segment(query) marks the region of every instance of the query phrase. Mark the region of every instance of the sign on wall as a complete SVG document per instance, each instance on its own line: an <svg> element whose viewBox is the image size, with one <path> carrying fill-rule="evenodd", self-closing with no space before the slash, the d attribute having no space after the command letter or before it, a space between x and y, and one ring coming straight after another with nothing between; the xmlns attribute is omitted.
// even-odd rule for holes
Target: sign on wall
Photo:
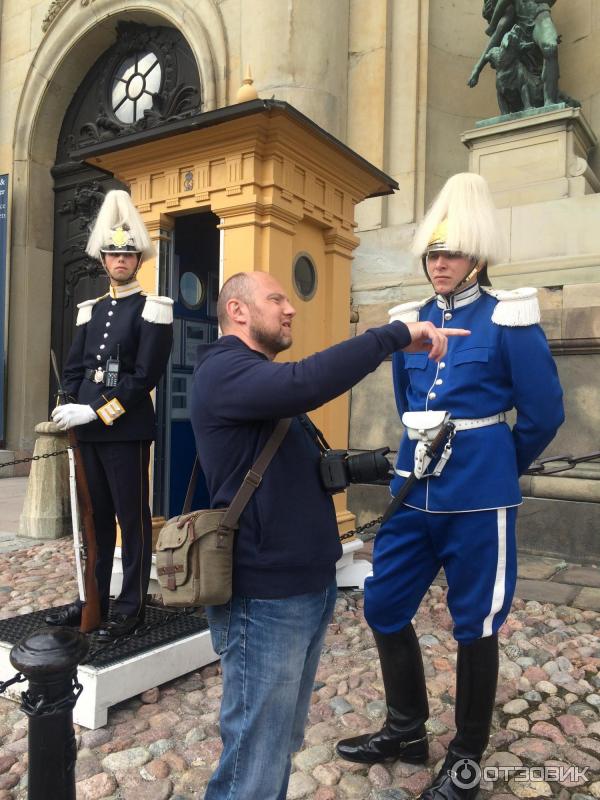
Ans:
<svg viewBox="0 0 600 800"><path fill-rule="evenodd" d="M8 213L8 192L9 178L8 174L1 174L0 179L0 442L4 442L5 434L5 371L6 361L5 354L6 272L7 231Z"/></svg>

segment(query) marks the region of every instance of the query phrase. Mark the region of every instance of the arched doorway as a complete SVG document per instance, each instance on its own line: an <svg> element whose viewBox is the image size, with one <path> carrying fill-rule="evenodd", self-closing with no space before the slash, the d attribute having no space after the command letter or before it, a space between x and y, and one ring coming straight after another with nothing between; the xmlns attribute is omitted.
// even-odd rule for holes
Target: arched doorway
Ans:
<svg viewBox="0 0 600 800"><path fill-rule="evenodd" d="M59 137L55 165L52 169L55 197L51 344L61 363L67 352L74 332L77 302L106 292L106 279L99 263L86 256L85 249L90 227L106 192L113 188L127 188L109 174L84 163L77 156L78 150L91 144L113 139L201 113L202 97L199 74L192 51L180 32L165 26L152 27L132 22L118 22L116 41L96 62L81 83L66 112Z"/></svg>
<svg viewBox="0 0 600 800"><path fill-rule="evenodd" d="M214 0L182 0L174 5L163 0L134 0L124 9L121 0L95 0L92 13L88 4L58 4L44 22L43 33L22 88L13 124L13 150L11 190L11 236L9 270L9 314L8 327L6 447L17 454L30 455L35 438L34 427L39 421L47 418L50 359L54 247L54 197L57 178L52 175L52 168L56 165L59 134L69 108L82 83L98 59L114 45L116 25L121 20L134 21L153 29L163 26L185 33L200 78L202 110L207 111L227 103L227 66L229 62L224 22ZM78 218L89 201L80 196L70 207L75 214L68 222L70 234L77 232Z"/></svg>
<svg viewBox="0 0 600 800"><path fill-rule="evenodd" d="M107 281L100 264L86 255L85 248L90 228L107 191L113 188L128 188L110 174L88 165L78 158L78 150L96 143L115 139L202 113L202 96L200 78L192 51L180 32L172 28L120 21L116 27L116 41L96 62L82 81L65 114L58 142L56 163L52 169L55 195L51 344L62 366L74 334L77 303L106 292ZM157 390L160 421L155 457L159 465L165 462L165 450L172 438L172 430L182 427L165 420L165 413L172 407L163 385ZM167 497L163 485L165 478L169 486L169 477L160 469L155 472L154 512L161 515ZM161 264L163 292L169 288L169 264ZM53 381L52 377L49 395L52 404Z"/></svg>

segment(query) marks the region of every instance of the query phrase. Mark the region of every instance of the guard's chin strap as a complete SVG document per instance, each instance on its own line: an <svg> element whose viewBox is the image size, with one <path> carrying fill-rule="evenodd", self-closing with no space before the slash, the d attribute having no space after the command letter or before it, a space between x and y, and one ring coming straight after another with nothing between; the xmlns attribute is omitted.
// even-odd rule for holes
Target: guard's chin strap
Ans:
<svg viewBox="0 0 600 800"><path fill-rule="evenodd" d="M485 267L486 262L482 260L476 260L474 265L460 282L449 292L444 296L451 296L461 289L464 285L469 283L472 279L476 277L481 270Z"/></svg>
<svg viewBox="0 0 600 800"><path fill-rule="evenodd" d="M136 268L132 276L131 280L135 279L141 267L142 263L142 252L138 253L138 260ZM111 277L106 267L104 252L101 255L101 262L106 276L110 282Z"/></svg>
<svg viewBox="0 0 600 800"><path fill-rule="evenodd" d="M451 296L467 283L468 283L482 270L486 267L487 262L483 259L471 258L472 266L466 274L451 291L446 294L446 296ZM422 265L426 276L430 283L432 283L427 269L427 260L428 250L422 256Z"/></svg>

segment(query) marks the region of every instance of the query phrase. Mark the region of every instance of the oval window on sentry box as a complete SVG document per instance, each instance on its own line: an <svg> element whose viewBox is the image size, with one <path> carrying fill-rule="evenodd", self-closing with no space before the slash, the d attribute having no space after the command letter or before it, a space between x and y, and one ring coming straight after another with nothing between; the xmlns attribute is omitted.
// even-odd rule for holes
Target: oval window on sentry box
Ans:
<svg viewBox="0 0 600 800"><path fill-rule="evenodd" d="M198 276L191 272L186 272L181 276L180 283L180 296L184 305L190 309L197 309L203 301L205 289L202 282Z"/></svg>
<svg viewBox="0 0 600 800"><path fill-rule="evenodd" d="M312 260L307 254L301 254L297 256L293 266L293 283L296 291L300 298L306 301L310 300L315 294L317 286L317 276L316 269Z"/></svg>

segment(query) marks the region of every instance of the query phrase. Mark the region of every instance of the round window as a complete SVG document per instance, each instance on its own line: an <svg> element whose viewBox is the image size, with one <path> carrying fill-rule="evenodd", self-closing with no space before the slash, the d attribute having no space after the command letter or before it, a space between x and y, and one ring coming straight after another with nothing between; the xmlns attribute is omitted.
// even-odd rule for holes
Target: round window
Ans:
<svg viewBox="0 0 600 800"><path fill-rule="evenodd" d="M157 57L152 51L143 53L138 53L125 59L117 69L112 82L112 109L117 119L124 123L133 123L143 117L145 110L149 110L153 104L153 95L159 92L162 79L162 69Z"/></svg>
<svg viewBox="0 0 600 800"><path fill-rule="evenodd" d="M294 287L299 296L304 300L309 300L315 295L317 284L317 276L315 267L311 259L308 255L302 254L296 258L293 268L293 279Z"/></svg>
<svg viewBox="0 0 600 800"><path fill-rule="evenodd" d="M195 309L199 307L204 298L205 289L203 283L197 275L191 272L186 272L181 276L179 288L181 300L185 306L191 309Z"/></svg>

